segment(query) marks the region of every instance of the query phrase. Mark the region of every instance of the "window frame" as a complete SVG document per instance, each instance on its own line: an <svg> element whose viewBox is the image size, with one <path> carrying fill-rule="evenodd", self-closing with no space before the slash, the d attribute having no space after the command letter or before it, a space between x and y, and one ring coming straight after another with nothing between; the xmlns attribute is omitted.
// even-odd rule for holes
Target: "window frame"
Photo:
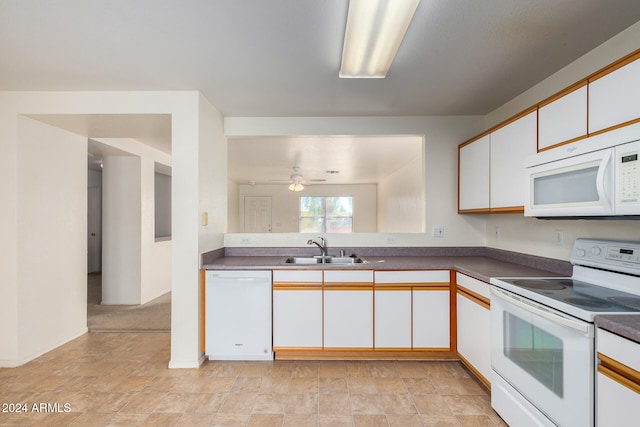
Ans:
<svg viewBox="0 0 640 427"><path fill-rule="evenodd" d="M350 219L350 231L336 232L346 234L354 232L354 197L351 195L316 196L301 196L299 197L298 210L298 232L319 233L327 233L327 225L331 219L339 219L346 218ZM331 198L349 198L350 200L351 209L350 216L328 216L327 203L327 199ZM302 205L303 207L303 198L313 198L322 199L322 207L324 212L324 216L303 216ZM314 231L302 231L302 219L310 219L308 218L322 219L321 223L322 225L322 230Z"/></svg>

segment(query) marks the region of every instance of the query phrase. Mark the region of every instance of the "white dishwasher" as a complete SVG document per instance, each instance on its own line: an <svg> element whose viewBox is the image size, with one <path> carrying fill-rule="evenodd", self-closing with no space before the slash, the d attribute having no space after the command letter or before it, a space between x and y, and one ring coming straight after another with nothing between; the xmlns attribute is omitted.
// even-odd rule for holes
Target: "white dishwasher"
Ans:
<svg viewBox="0 0 640 427"><path fill-rule="evenodd" d="M270 360L274 359L272 347L272 271L241 270L207 270L206 275L206 293L205 354L212 360Z"/></svg>

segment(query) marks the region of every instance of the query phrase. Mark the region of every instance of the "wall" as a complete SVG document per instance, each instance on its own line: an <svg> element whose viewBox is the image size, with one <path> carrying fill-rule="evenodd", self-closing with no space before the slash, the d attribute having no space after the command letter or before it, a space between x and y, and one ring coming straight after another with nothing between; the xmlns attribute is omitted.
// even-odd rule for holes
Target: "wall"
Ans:
<svg viewBox="0 0 640 427"><path fill-rule="evenodd" d="M175 318L172 314L172 332L180 328L181 334L178 340L172 341L172 350L176 352L169 367L194 367L191 361L195 354L199 365L204 359L203 344L200 340L203 332L200 328L204 319L204 313L200 311L200 306L194 306L205 296L201 294L202 285L198 271L200 264L200 254L205 252L223 247L224 234L227 229L228 200L227 193L227 140L223 133L223 119L221 113L200 94L198 99L197 120L198 137L196 145L187 147L191 161L195 167L195 179L198 185L188 191L194 191L196 197L192 212L199 222L198 226L197 259L189 258L190 271L197 275L186 282L174 277L174 280L181 280L180 284L185 286L184 307L191 307L191 312L181 318ZM204 224L203 217L207 212L208 222ZM177 358L179 352L180 357L184 358L184 362ZM182 202L174 199L174 205ZM194 328L193 322L198 323ZM174 227L178 225L174 221Z"/></svg>
<svg viewBox="0 0 640 427"><path fill-rule="evenodd" d="M229 232L236 233L240 231L240 220L239 205L240 207L239 185L229 179L227 187L228 202L227 225L227 229L224 231Z"/></svg>
<svg viewBox="0 0 640 427"><path fill-rule="evenodd" d="M225 118L225 135L230 136L324 135L423 135L425 142L424 154L425 187L424 204L425 208L421 220L427 230L436 225L445 227L444 238L434 238L428 233L356 233L349 235L329 235L333 245L369 246L483 246L485 241L485 218L457 215L457 145L485 128L483 117L467 116L451 117L233 117ZM230 234L225 235L225 246L304 246L305 236L286 233L246 234Z"/></svg>
<svg viewBox="0 0 640 427"><path fill-rule="evenodd" d="M80 187L69 203L83 205L83 219L65 215L60 221L74 220L74 225L82 224L83 250L69 252L75 265L55 264L46 280L37 280L31 273L39 255L59 252L57 240L39 236L32 243L20 233L18 224L23 215L41 211L35 209L22 213L23 200L29 200L29 190L19 183L19 175L28 170L31 159L19 155L20 146L26 142L19 132L22 115L35 114L171 114L172 152L172 191L174 198L172 209L173 232L171 262L159 261L171 266L172 316L171 367L198 367L200 360L198 333L198 296L200 241L207 250L217 249L222 243L226 221L214 215L213 236L200 236L198 209L200 183L206 191L219 185L226 186L226 166L222 166L222 180L217 175L213 186L200 179L198 157L202 122L214 122L214 141L223 141L221 119L213 107L202 114L207 116L201 121L201 95L196 91L146 92L0 92L0 236L0 366L15 366L70 340L86 329L86 317L81 319L74 313L86 313L86 296L72 295L47 322L42 322L43 314L21 305L19 301L24 292L48 297L49 289L54 289L69 277L81 277L86 293L86 236L87 150L86 143L78 160L83 178L78 180ZM213 152L215 158L226 160L226 151L217 148ZM38 250L21 250L27 243ZM226 213L226 191L222 190L224 207ZM153 240L153 223L149 230Z"/></svg>
<svg viewBox="0 0 640 427"><path fill-rule="evenodd" d="M31 359L57 346L59 342L71 339L86 332L87 268L87 139L21 116L18 121L18 165L17 186L19 196L17 206L17 269L18 273L17 300L17 353L18 363Z"/></svg>
<svg viewBox="0 0 640 427"><path fill-rule="evenodd" d="M141 278L142 258L141 246L142 236L142 185L141 158L136 156L104 156L103 161L103 264L102 279L102 304L126 304L133 305L141 303L142 276Z"/></svg>
<svg viewBox="0 0 640 427"><path fill-rule="evenodd" d="M425 204L424 193L424 177L422 165L425 159L415 158L412 162L380 182L378 186L378 231L388 233L407 233L424 231L424 208Z"/></svg>
<svg viewBox="0 0 640 427"><path fill-rule="evenodd" d="M352 185L320 185L306 186L304 191L295 193L288 190L288 184L270 185L239 185L238 213L239 232L244 232L244 196L272 196L272 233L297 233L299 229L299 220L300 196L353 196L354 212L353 224L355 232L376 232L376 185L372 184Z"/></svg>
<svg viewBox="0 0 640 427"><path fill-rule="evenodd" d="M540 220L525 218L521 215L488 215L486 219L486 246L567 260L570 259L572 246L577 237L603 238L640 241L640 225L638 221L560 220ZM486 127L492 126L556 93L626 55L640 48L640 21L583 56L486 116ZM555 230L563 230L564 242L561 246L555 243ZM495 227L500 227L500 239L495 238Z"/></svg>

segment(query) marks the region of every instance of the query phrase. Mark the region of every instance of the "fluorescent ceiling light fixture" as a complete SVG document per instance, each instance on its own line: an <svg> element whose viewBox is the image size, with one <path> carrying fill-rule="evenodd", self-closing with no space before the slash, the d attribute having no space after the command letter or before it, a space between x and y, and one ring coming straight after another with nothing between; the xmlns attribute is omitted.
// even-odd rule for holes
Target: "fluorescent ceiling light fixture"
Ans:
<svg viewBox="0 0 640 427"><path fill-rule="evenodd" d="M420 0L350 0L343 47L341 68L339 74L340 78L384 78L389 70L416 10Z"/></svg>

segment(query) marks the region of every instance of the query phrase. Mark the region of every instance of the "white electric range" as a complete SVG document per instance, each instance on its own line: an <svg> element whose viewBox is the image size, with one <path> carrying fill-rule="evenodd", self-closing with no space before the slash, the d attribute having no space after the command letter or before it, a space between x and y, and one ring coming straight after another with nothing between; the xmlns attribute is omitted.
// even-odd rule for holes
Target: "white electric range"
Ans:
<svg viewBox="0 0 640 427"><path fill-rule="evenodd" d="M594 317L601 314L640 314L640 243L583 239L575 241L571 259L574 269L571 277L553 278L491 278L492 367L492 405L508 424L522 426L594 426L595 367Z"/></svg>

